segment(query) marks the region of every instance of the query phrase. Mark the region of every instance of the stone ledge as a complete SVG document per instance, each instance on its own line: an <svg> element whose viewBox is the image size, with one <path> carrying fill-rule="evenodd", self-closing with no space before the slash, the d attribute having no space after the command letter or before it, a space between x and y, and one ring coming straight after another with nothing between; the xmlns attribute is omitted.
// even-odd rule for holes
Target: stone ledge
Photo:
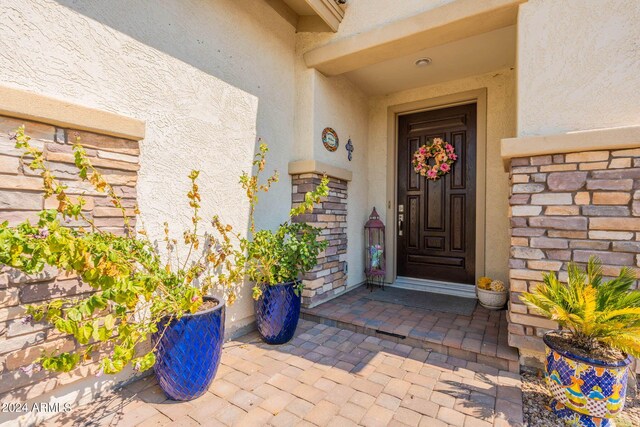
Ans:
<svg viewBox="0 0 640 427"><path fill-rule="evenodd" d="M336 178L345 181L352 181L352 172L348 170L321 162L316 160L300 160L296 161L290 162L288 166L288 173L291 175L298 175L310 173L314 173L320 175L325 174L330 177Z"/></svg>
<svg viewBox="0 0 640 427"><path fill-rule="evenodd" d="M582 131L577 131L551 135L510 138L501 139L501 155L503 159L505 170L509 171L510 160L514 158L538 156L542 155L593 151L602 150L614 150L634 148L640 147L640 126L625 126L627 127L606 128Z"/></svg>
<svg viewBox="0 0 640 427"><path fill-rule="evenodd" d="M145 122L140 120L76 104L27 91L0 86L0 115L44 123L62 127L88 131L137 141L144 139L145 135Z"/></svg>

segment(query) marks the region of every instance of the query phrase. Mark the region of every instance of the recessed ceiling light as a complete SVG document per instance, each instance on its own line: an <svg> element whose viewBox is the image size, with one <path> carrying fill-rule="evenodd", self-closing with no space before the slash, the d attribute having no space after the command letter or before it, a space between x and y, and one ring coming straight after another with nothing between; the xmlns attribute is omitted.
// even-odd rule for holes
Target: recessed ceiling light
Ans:
<svg viewBox="0 0 640 427"><path fill-rule="evenodd" d="M432 59L428 57L423 57L425 58L421 58L415 61L415 65L419 67L424 67L429 65L432 63Z"/></svg>

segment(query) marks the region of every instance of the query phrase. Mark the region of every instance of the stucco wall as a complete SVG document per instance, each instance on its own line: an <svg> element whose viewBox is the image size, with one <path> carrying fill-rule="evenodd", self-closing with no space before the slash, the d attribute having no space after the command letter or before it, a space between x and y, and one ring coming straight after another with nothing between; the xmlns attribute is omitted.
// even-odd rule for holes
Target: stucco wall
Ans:
<svg viewBox="0 0 640 427"><path fill-rule="evenodd" d="M433 9L454 1L456 0L404 0L400 1L380 0L349 0L346 12L337 32L332 38L337 39L346 37L372 29L394 21L407 18L413 15Z"/></svg>
<svg viewBox="0 0 640 427"><path fill-rule="evenodd" d="M367 159L369 154L367 137L368 131L368 104L365 95L344 77L327 78L318 73L316 79L314 103L314 159L352 171L353 179L348 185L347 218L347 254L348 272L347 287L356 285L364 281L364 224L367 220L371 207L367 202ZM321 135L324 127L332 127L339 135L340 143L336 152L328 152L321 143ZM345 147L350 137L354 148L350 162Z"/></svg>
<svg viewBox="0 0 640 427"><path fill-rule="evenodd" d="M513 70L506 69L501 71L414 89L386 96L376 97L370 99L368 162L369 204L376 206L383 219L387 224L386 209L388 198L386 187L389 172L387 168L387 157L392 154L387 152L387 111L390 106L453 94L481 88L487 88L487 129L486 172L487 182L486 199L487 203L486 216L486 247L485 273L491 277L506 281L508 276L509 240L509 223L507 215L508 209L509 187L508 175L504 170L500 154L500 140L515 133L515 74Z"/></svg>
<svg viewBox="0 0 640 427"><path fill-rule="evenodd" d="M361 283L364 279L363 228L371 208L367 202L367 159L369 154L368 145L368 97L345 77L326 77L314 69L307 69L301 54L326 39L326 34L299 33L297 37L296 82L296 107L295 124L296 146L296 160L318 160L353 172L353 180L348 183L347 222L347 231L348 247L347 253L348 273L347 286L353 286ZM336 152L330 152L325 149L321 140L322 130L327 127L332 127L338 134L340 142ZM346 145L350 136L354 147L352 161L348 161Z"/></svg>
<svg viewBox="0 0 640 427"><path fill-rule="evenodd" d="M640 3L636 0L530 0L520 6L518 21L518 136L551 134L569 131L640 124L640 26L637 21L640 14Z"/></svg>
<svg viewBox="0 0 640 427"><path fill-rule="evenodd" d="M160 8L155 1L78 2L70 0L5 0L0 9L0 84L23 89L146 120L147 136L141 144L141 168L138 188L142 218L152 238L160 237L163 221L169 220L177 238L190 222L190 214L184 195L188 189L188 172L192 169L201 169L202 217L207 218L216 213L244 233L247 228L247 205L243 200L236 177L250 166L257 136L264 138L271 148L269 166L281 170L281 181L269 195L263 197L256 217L258 227L274 227L285 219L290 205L291 183L286 171L293 149L294 73L295 30L264 2L251 0L165 1ZM248 286L241 300L228 310L228 326L245 323L254 315Z"/></svg>

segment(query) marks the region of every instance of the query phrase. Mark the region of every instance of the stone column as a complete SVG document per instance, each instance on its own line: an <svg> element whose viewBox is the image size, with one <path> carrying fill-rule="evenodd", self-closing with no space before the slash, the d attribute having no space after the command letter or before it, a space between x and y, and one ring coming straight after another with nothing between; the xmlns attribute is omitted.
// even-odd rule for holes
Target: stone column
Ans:
<svg viewBox="0 0 640 427"><path fill-rule="evenodd" d="M601 259L605 276L616 276L623 266L636 267L640 264L640 172L640 149L608 150L537 156L512 159L510 171L512 195L510 200L511 230L509 344L520 349L523 364L535 364L535 358L545 350L541 338L547 330L557 327L555 323L532 313L518 298L522 292L531 290L541 283L545 272L555 271L563 282L567 277L567 265L571 261L584 265L592 254Z"/></svg>
<svg viewBox="0 0 640 427"><path fill-rule="evenodd" d="M321 253L316 267L303 276L305 287L302 296L303 305L307 307L314 306L343 292L346 288L347 275L346 271L347 233L347 181L336 178L330 177L329 186L330 190L329 195L321 204L316 206L313 213L298 216L293 221L304 221L312 225L324 228L320 238L329 242L325 251ZM304 200L305 193L314 189L320 184L322 174L316 173L306 173L302 174L292 175L292 202L295 206Z"/></svg>

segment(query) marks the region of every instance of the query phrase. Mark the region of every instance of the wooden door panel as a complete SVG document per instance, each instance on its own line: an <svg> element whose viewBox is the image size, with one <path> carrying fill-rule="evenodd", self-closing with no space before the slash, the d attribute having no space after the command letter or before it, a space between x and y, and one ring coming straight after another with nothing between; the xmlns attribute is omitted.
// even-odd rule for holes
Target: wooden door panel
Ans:
<svg viewBox="0 0 640 427"><path fill-rule="evenodd" d="M437 181L428 181L427 186L426 197L423 197L423 202L425 205L425 211L427 214L427 218L425 231L445 231L445 222L444 217L446 208L445 199L445 190L442 180Z"/></svg>
<svg viewBox="0 0 640 427"><path fill-rule="evenodd" d="M408 230L408 245L410 248L419 249L420 229L420 213L419 196L408 196L408 221L409 225Z"/></svg>
<svg viewBox="0 0 640 427"><path fill-rule="evenodd" d="M451 225L450 229L451 237L450 241L451 243L451 251L465 251L465 209L465 194L451 195Z"/></svg>
<svg viewBox="0 0 640 427"><path fill-rule="evenodd" d="M409 255L408 259L410 263L420 263L429 264L433 266L439 266L446 265L444 266L464 267L464 259L459 257L432 256L422 255Z"/></svg>
<svg viewBox="0 0 640 427"><path fill-rule="evenodd" d="M442 237L425 237L425 242L424 246L429 249L445 250L445 239Z"/></svg>
<svg viewBox="0 0 640 427"><path fill-rule="evenodd" d="M476 108L475 104L461 106L400 116L398 130L398 205L404 205L404 210L398 237L398 275L403 276L453 282L473 284L475 277L475 210ZM419 147L437 137L441 138L453 145L458 158L454 163L451 172L436 181L430 181L414 172L411 161L413 154Z"/></svg>
<svg viewBox="0 0 640 427"><path fill-rule="evenodd" d="M408 174L408 190L415 190L419 191L420 189L421 177L417 174ZM409 141L409 150L407 151L408 157L407 161L411 164L412 158L413 153L419 148L420 144L420 138L411 138Z"/></svg>
<svg viewBox="0 0 640 427"><path fill-rule="evenodd" d="M426 133L449 128L462 126L466 123L464 122L465 117L461 115L457 116L446 118L430 120L425 120L408 123L408 131L415 133Z"/></svg>
<svg viewBox="0 0 640 427"><path fill-rule="evenodd" d="M458 158L458 160L453 164L451 172L451 189L464 189L466 184L466 171L464 166L466 163L466 153L464 141L466 140L466 132L455 132L451 134L453 139L449 142L453 145Z"/></svg>

